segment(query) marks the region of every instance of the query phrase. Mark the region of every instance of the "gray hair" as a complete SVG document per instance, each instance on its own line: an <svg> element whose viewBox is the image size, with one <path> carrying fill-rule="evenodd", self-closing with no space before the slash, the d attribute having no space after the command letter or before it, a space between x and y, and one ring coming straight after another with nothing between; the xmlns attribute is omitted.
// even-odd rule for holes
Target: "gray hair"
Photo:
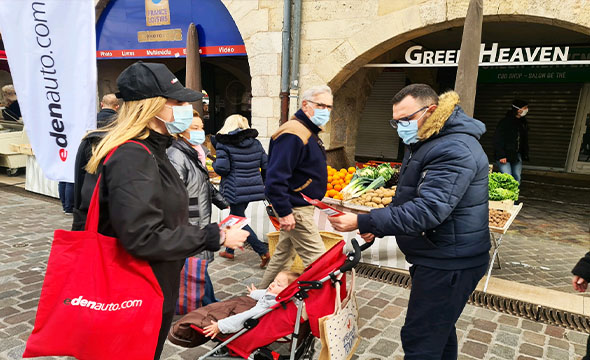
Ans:
<svg viewBox="0 0 590 360"><path fill-rule="evenodd" d="M302 100L313 101L313 100L317 95L325 93L332 95L332 91L331 88L326 85L318 85L320 86L315 86L308 89L304 92L303 91Z"/></svg>

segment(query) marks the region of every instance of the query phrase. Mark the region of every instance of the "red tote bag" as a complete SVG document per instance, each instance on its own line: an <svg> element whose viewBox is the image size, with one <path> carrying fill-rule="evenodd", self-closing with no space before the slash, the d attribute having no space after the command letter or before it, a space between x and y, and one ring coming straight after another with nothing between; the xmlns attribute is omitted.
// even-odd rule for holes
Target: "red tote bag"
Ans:
<svg viewBox="0 0 590 360"><path fill-rule="evenodd" d="M72 356L83 360L102 359L153 359L157 343L162 317L163 293L149 264L132 256L121 246L116 238L104 236L97 232L99 213L99 187L101 180L99 176L89 207L85 231L74 231L56 230L48 262L33 331L28 340L23 357L54 356ZM105 158L106 162L116 149Z"/></svg>

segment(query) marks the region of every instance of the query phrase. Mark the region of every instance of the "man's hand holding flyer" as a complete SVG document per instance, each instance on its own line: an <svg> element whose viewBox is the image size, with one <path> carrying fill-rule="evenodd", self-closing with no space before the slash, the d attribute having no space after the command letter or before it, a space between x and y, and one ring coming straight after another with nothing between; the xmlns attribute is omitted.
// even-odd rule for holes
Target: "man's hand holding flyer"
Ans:
<svg viewBox="0 0 590 360"><path fill-rule="evenodd" d="M319 209L323 212L329 217L337 217L345 214L344 213L344 212L338 210L324 203L319 200L312 199L302 193L301 192L302 197L309 203L313 205Z"/></svg>

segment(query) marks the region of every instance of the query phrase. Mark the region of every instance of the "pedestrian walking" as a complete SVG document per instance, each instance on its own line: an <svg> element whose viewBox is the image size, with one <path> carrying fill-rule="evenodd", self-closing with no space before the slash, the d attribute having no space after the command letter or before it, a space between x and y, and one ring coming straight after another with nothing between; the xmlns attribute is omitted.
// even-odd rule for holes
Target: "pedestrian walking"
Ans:
<svg viewBox="0 0 590 360"><path fill-rule="evenodd" d="M504 118L498 124L494 136L494 146L495 156L500 172L512 175L516 181L521 182L522 162L529 160L528 129L529 130L526 116L529 110L528 102L520 99L515 99L512 103L510 111L509 109Z"/></svg>
<svg viewBox="0 0 590 360"><path fill-rule="evenodd" d="M189 222L193 225L203 228L210 224L212 204L222 210L230 206L216 188L211 184L206 166L206 153L202 146L205 139L205 133L203 129L203 122L198 112L193 109L193 120L191 126L184 132L180 134L178 139L167 150L167 155L187 189L189 200ZM214 288L206 267L204 274L205 291L200 303L204 306L217 301L214 292ZM205 250L194 256L210 262L214 261L214 252Z"/></svg>
<svg viewBox="0 0 590 360"><path fill-rule="evenodd" d="M220 190L224 197L230 203L230 214L245 218L245 212L250 202L264 200L264 177L267 167L267 155L260 142L256 139L258 131L249 127L247 119L240 115L235 114L230 116L225 120L224 125L211 140L216 150L216 158L213 164L214 171L221 176ZM247 224L244 228L250 233L247 241L261 258L260 268L265 268L270 258L267 244L259 240L256 234ZM227 248L219 255L225 258L234 259L234 252L232 248Z"/></svg>
<svg viewBox="0 0 590 360"><path fill-rule="evenodd" d="M115 94L110 93L104 95L100 103L101 109L97 115L97 128L102 128L108 125L116 119L117 111L120 107L119 102Z"/></svg>
<svg viewBox="0 0 590 360"><path fill-rule="evenodd" d="M323 144L318 135L329 119L333 104L333 96L330 88L324 85L310 88L303 93L301 108L272 135L269 150L269 163L266 180L266 194L278 216L281 228L278 242L274 253L260 283L261 288L267 287L280 271L284 271L296 251L306 267L326 251L317 226L313 218L314 208L303 199L302 193L313 199L323 199L327 188L327 177L326 154Z"/></svg>
<svg viewBox="0 0 590 360"><path fill-rule="evenodd" d="M404 88L393 97L393 118L390 122L407 146L395 197L389 206L363 215L347 214L329 219L336 230L349 232L358 228L365 241L373 241L375 237L395 235L399 247L410 264L412 284L405 323L401 330L401 339L406 359L457 359L457 339L455 325L470 295L485 272L488 262L490 245L488 223L488 160L478 140L485 131L484 124L466 115L458 104L460 98L454 91L439 96L428 85L414 84Z"/></svg>
<svg viewBox="0 0 590 360"><path fill-rule="evenodd" d="M220 230L217 224L211 224L202 229L188 223L188 199L185 186L166 155L166 149L173 141L173 135L184 132L192 122L192 108L189 103L199 100L202 95L181 85L174 75L162 64L138 61L127 68L117 78L119 95L124 101L116 123L99 143L86 167L88 173L83 185L81 210L85 217L98 176L102 173L99 198L100 208L98 232L118 239L125 250L135 257L148 261L161 288L164 297L161 326L158 330L158 341L154 358L159 359L174 313L179 291L180 272L186 258L204 250L217 251L221 244L232 248L241 247L248 233L235 228ZM114 149L116 149L107 163L103 164L104 158Z"/></svg>

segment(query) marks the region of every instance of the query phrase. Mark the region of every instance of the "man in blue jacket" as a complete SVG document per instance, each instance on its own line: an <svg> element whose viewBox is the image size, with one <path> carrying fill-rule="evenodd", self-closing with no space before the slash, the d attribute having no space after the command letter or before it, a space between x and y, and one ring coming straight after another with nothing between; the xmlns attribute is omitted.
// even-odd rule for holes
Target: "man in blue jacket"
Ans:
<svg viewBox="0 0 590 360"><path fill-rule="evenodd" d="M322 128L329 120L333 99L331 89L327 86L317 86L306 90L302 96L302 106L289 121L285 122L272 136L269 148L268 166L266 174L265 192L279 218L281 229L279 239L274 253L261 280L260 287L266 289L280 271L285 270L295 252L299 255L304 265L307 266L325 252L325 247L313 218L314 208L303 199L302 193L313 199L323 199L327 186L327 170L325 149L318 135Z"/></svg>
<svg viewBox="0 0 590 360"><path fill-rule="evenodd" d="M393 234L411 266L412 285L405 323L401 331L401 339L406 359L457 359L457 342L455 324L472 292L485 272L489 260L488 197L488 160L478 140L485 131L484 124L466 115L458 105L459 97L454 91L439 96L426 84L413 84L402 89L393 99L393 117L391 123L407 146L395 197L387 208L374 210L364 215L349 214L329 219L337 231L351 231L358 228L365 241Z"/></svg>

